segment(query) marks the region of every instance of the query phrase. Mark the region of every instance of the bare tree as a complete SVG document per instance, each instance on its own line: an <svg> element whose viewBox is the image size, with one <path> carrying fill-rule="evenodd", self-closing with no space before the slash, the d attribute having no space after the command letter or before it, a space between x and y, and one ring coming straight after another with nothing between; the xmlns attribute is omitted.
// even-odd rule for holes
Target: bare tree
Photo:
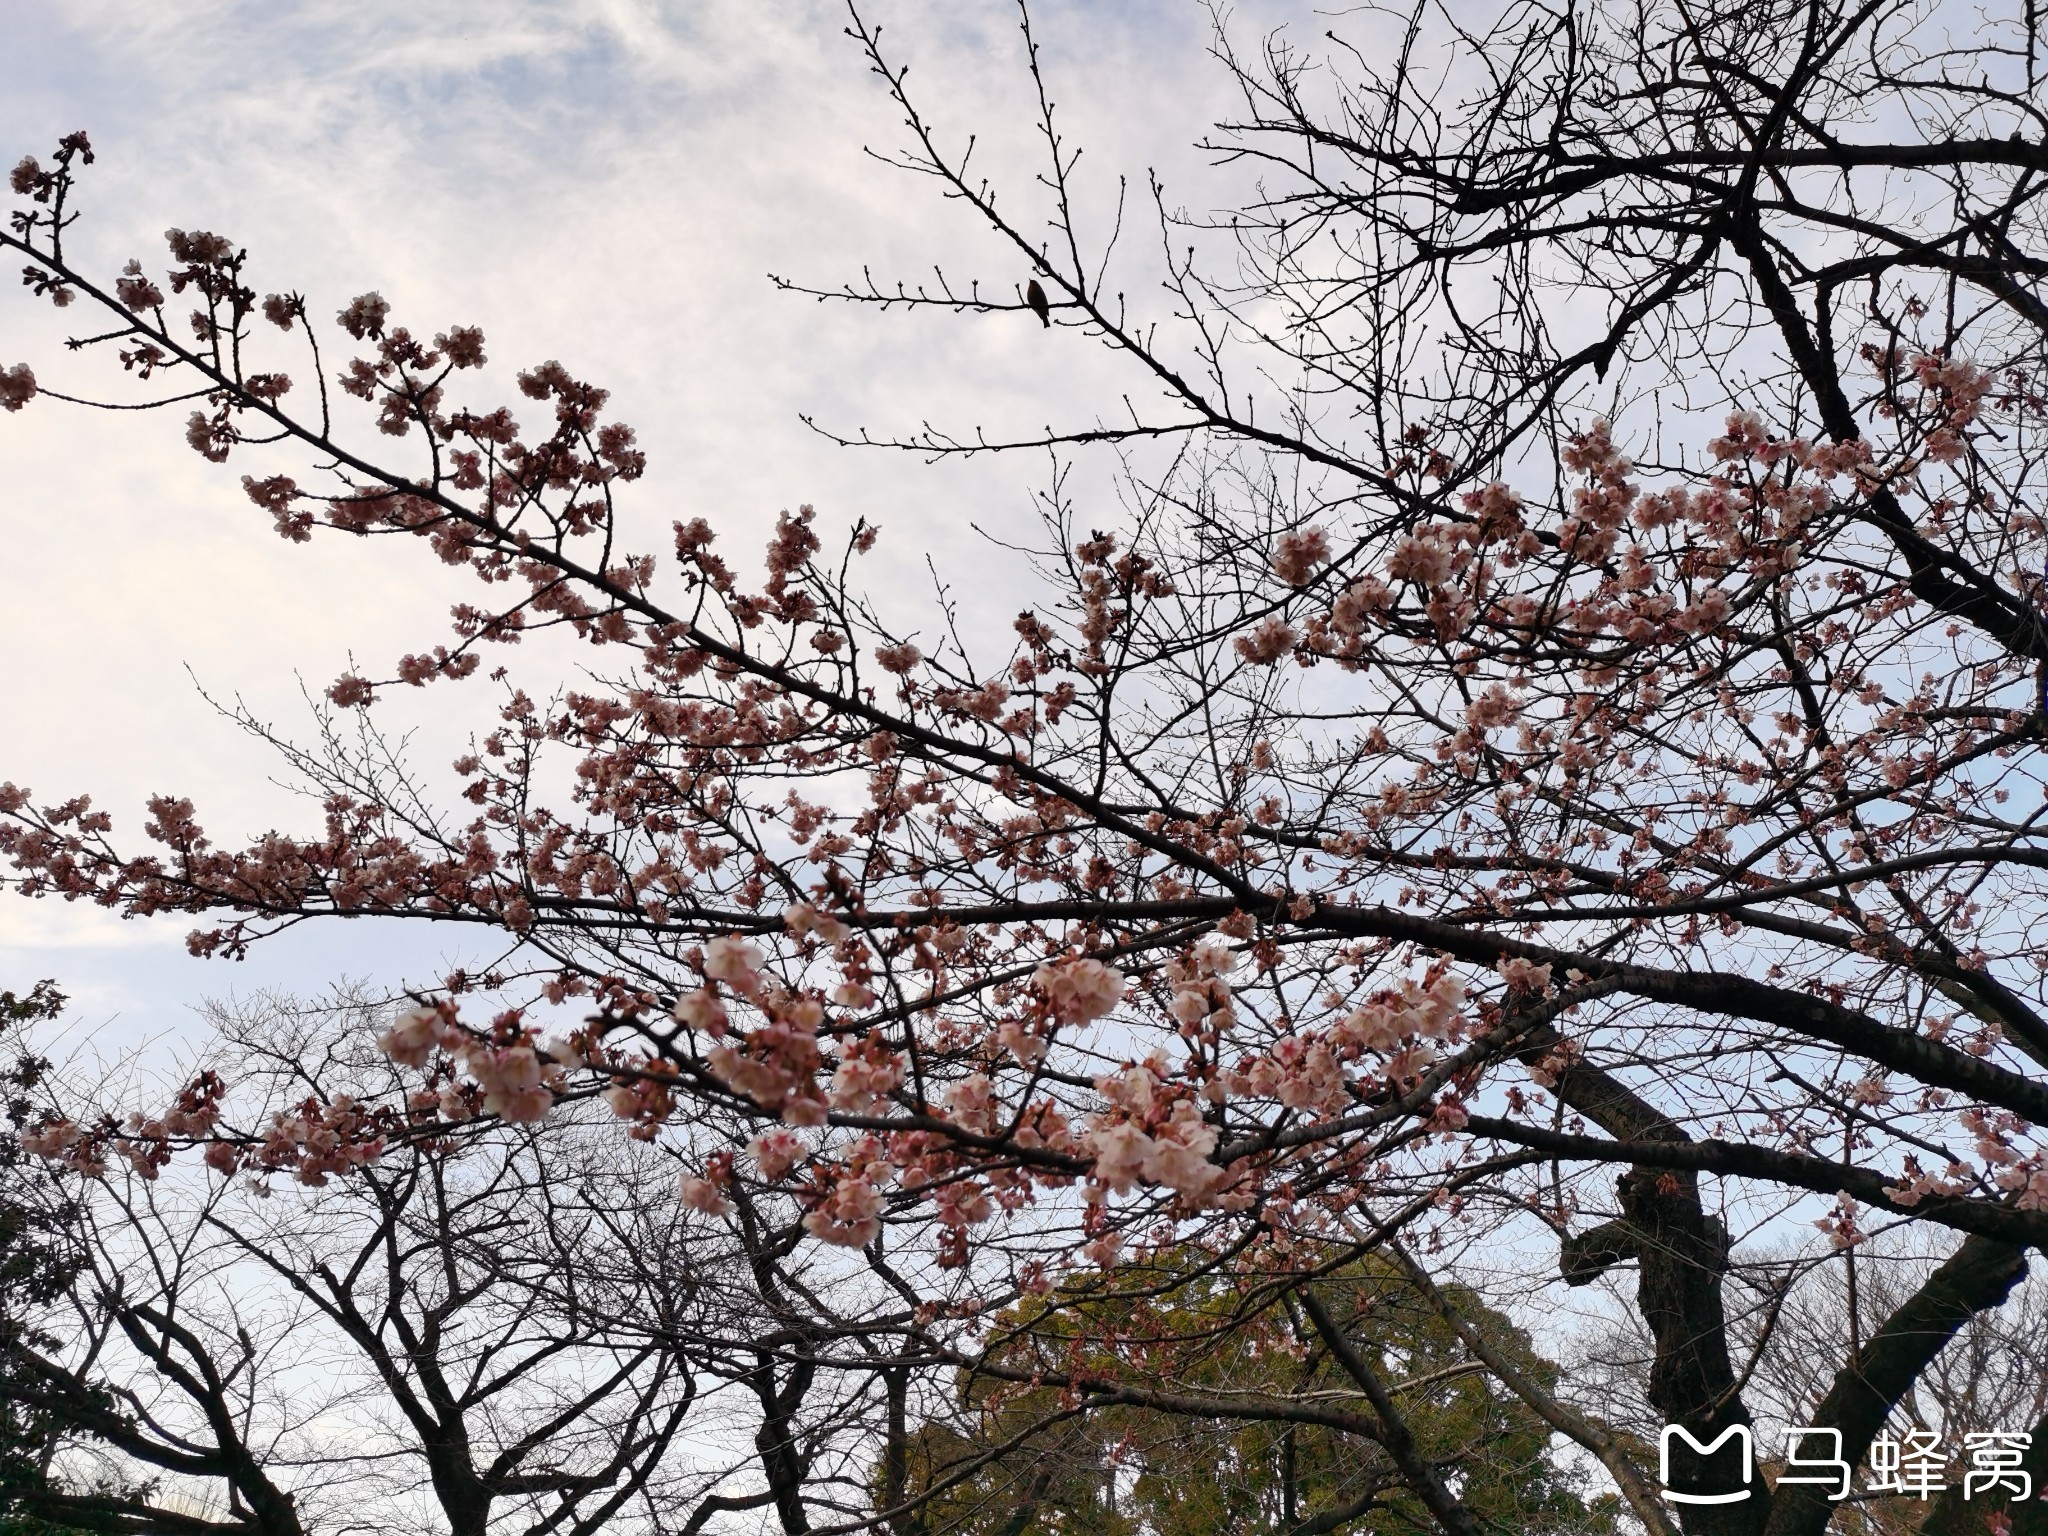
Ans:
<svg viewBox="0 0 2048 1536"><path fill-rule="evenodd" d="M623 1158L613 1136L568 1118L539 1128L455 1126L341 1180L313 1172L310 1187L138 1166L76 1190L45 1186L46 1216L78 1252L78 1269L20 1356L21 1397L73 1436L71 1491L54 1487L30 1508L95 1528L169 1533L433 1530L457 1536L704 1529L718 1517L773 1504L779 1433L830 1438L809 1388L817 1368L775 1344L743 1253L675 1203L673 1161L648 1148ZM266 998L253 1007L214 1010L221 1035L210 1057L287 1114L295 1099L371 1093L391 1069L374 1048L375 1012L355 1003L304 1009ZM74 1070L56 1087L75 1103L83 1088ZM173 1474L168 1499L151 1493L149 1475Z"/></svg>

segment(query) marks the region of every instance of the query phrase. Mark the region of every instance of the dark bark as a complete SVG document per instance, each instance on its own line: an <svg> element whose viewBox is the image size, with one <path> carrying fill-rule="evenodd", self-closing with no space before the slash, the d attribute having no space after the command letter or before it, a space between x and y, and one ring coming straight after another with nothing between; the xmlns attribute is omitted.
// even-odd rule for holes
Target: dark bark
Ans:
<svg viewBox="0 0 2048 1536"><path fill-rule="evenodd" d="M750 1379L763 1416L755 1435L756 1451L785 1535L796 1536L810 1530L803 1494L810 1463L798 1439L794 1416L815 1377L815 1366L806 1358L791 1367L787 1382L777 1383L774 1356L764 1352Z"/></svg>
<svg viewBox="0 0 2048 1536"><path fill-rule="evenodd" d="M881 1373L887 1404L887 1422L883 1451L880 1507L887 1509L897 1509L904 1505L909 1484L908 1454L910 1437L908 1417L909 1366L897 1366ZM892 1523L894 1536L924 1536L925 1524L922 1508L910 1508L897 1515Z"/></svg>
<svg viewBox="0 0 2048 1536"><path fill-rule="evenodd" d="M2026 1250L1988 1238L1970 1237L1875 1332L1856 1358L1838 1373L1834 1385L1808 1422L1815 1427L1841 1430L1844 1460L1860 1466L1872 1438L1930 1361L1976 1313L2000 1305L2027 1273ZM1821 1485L1786 1485L1775 1491L1764 1536L1821 1536L1835 1510ZM1982 1505L1976 1510L1981 1530Z"/></svg>
<svg viewBox="0 0 2048 1536"><path fill-rule="evenodd" d="M28 1495L19 1501L19 1513L47 1522L65 1536L71 1532L90 1533L94 1536L267 1536L274 1529L254 1519L215 1521L152 1505L145 1500L89 1495L67 1495L44 1491Z"/></svg>
<svg viewBox="0 0 2048 1536"><path fill-rule="evenodd" d="M225 1378L197 1336L162 1310L108 1298L117 1325L160 1376L176 1385L205 1419L220 1465L220 1473L236 1496L248 1506L251 1528L268 1536L303 1536L294 1497L274 1483L242 1438L240 1408L232 1399Z"/></svg>
<svg viewBox="0 0 2048 1536"><path fill-rule="evenodd" d="M1754 1179L1765 1183L1831 1195L1845 1192L1863 1204L1936 1223L1962 1233L1988 1236L2027 1247L2048 1242L2048 1214L1966 1197L1932 1197L1911 1205L1888 1192L1892 1182L1884 1175L1811 1156L1711 1138L1694 1141L1647 1140L1621 1141L1554 1130L1502 1118L1471 1116L1467 1127L1477 1136L1500 1140L1566 1159L1623 1164Z"/></svg>
<svg viewBox="0 0 2048 1536"><path fill-rule="evenodd" d="M57 1524L69 1519L83 1529L164 1533L169 1536L205 1529L233 1530L253 1536L304 1536L293 1495L276 1484L241 1439L237 1409L220 1374L194 1334L151 1310L134 1308L114 1297L108 1305L124 1309L115 1319L160 1376L179 1389L205 1420L212 1444L170 1436L124 1412L109 1395L75 1373L29 1349L16 1352L22 1371L15 1387L22 1401L48 1413L54 1423L109 1445L147 1465L179 1474L222 1481L242 1510L239 1520L218 1525L155 1508L145 1499L114 1496L75 1496L42 1489L23 1498L23 1507ZM87 1516L112 1523L82 1525Z"/></svg>
<svg viewBox="0 0 2048 1536"><path fill-rule="evenodd" d="M1580 1286L1598 1279L1616 1264L1635 1260L1641 1252L1641 1236L1634 1224L1626 1218L1614 1218L1586 1232L1565 1237L1560 1244L1559 1271L1567 1285Z"/></svg>
<svg viewBox="0 0 2048 1536"><path fill-rule="evenodd" d="M1704 1209L1695 1172L1638 1164L1617 1180L1621 1217L1582 1237L1579 1251L1566 1250L1560 1268L1615 1262L1632 1250L1638 1267L1638 1310L1655 1343L1647 1394L1664 1419L1708 1446L1731 1428L1747 1427L1750 1421L1730 1359L1721 1289L1729 1249L1725 1224ZM1736 1503L1684 1506L1678 1516L1688 1536L1756 1536L1766 1515L1761 1483L1753 1474L1746 1481L1738 1444L1732 1441L1711 1456L1675 1454L1669 1487L1680 1493L1711 1497L1751 1488L1751 1496ZM1616 1136L1659 1146L1689 1146L1689 1140L1670 1119L1608 1072L1580 1065L1564 1070L1555 1081L1559 1100ZM1563 1043L1557 1031L1547 1023L1527 1032L1519 1053L1525 1061L1538 1061Z"/></svg>
<svg viewBox="0 0 2048 1536"><path fill-rule="evenodd" d="M2033 1497L2026 1503L2009 1505L2008 1512L2012 1527L2011 1536L2048 1536L2048 1501L2041 1496L2048 1491L2048 1415L2044 1415L2031 1428L2031 1446L2023 1457L2022 1468L2028 1473Z"/></svg>
<svg viewBox="0 0 2048 1536"><path fill-rule="evenodd" d="M1638 1237L1638 1309L1655 1342L1647 1395L1667 1423L1682 1426L1703 1444L1711 1444L1728 1429L1750 1425L1729 1355L1721 1288L1729 1242L1723 1224L1704 1213L1695 1176L1637 1167L1617 1181L1624 1216ZM1749 1487L1752 1496L1733 1504L1682 1508L1679 1518L1689 1536L1747 1536L1763 1530L1766 1508L1761 1481L1751 1466L1746 1480L1739 1448L1732 1442L1709 1457L1676 1452L1668 1486L1676 1492L1713 1496Z"/></svg>

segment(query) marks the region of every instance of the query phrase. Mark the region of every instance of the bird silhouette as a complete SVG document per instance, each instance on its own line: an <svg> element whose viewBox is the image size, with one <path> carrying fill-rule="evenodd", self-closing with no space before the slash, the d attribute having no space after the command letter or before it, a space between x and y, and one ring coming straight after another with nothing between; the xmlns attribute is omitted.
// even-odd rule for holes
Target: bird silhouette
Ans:
<svg viewBox="0 0 2048 1536"><path fill-rule="evenodd" d="M1039 282L1034 278L1027 282L1024 295L1026 304L1041 321L1043 327L1049 328L1050 324L1048 299Z"/></svg>

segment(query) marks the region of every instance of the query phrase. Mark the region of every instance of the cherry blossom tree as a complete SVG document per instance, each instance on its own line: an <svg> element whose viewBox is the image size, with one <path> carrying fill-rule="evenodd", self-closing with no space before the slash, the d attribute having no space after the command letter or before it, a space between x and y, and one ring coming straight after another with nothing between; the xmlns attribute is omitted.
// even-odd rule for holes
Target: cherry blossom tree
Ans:
<svg viewBox="0 0 2048 1536"><path fill-rule="evenodd" d="M1035 545L1004 550L1023 604L1007 629L963 627L859 580L882 529L785 512L757 573L712 524L634 511L647 463L602 390L549 361L518 374L519 411L485 397L483 331L404 325L376 292L336 306L261 288L251 256L220 234L172 229L168 264L88 273L65 252L91 150L83 133L16 167L9 246L37 298L96 316L77 344L119 356L124 404L167 406L286 540L394 535L481 583L446 635L333 684L314 746L282 747L324 801L324 824L224 845L185 799L154 799L137 844L89 802L0 787L0 843L18 892L194 920L193 951L233 957L285 925L368 913L501 931L505 963L426 987L384 1036L411 1089L235 1122L212 1081L130 1121L52 1117L23 1144L84 1174L200 1149L216 1169L341 1176L481 1116L524 1124L601 1095L630 1135L678 1150L684 1205L737 1229L766 1265L832 1252L871 1287L859 1323L874 1352L1117 1405L1228 1418L1243 1405L1159 1379L1149 1351L1008 1368L997 1309L1192 1244L1266 1308L1299 1304L1357 1388L1343 1417L1445 1531L1485 1528L1415 1441L1378 1370L1313 1313L1315 1271L1397 1248L1424 1296L1482 1255L1521 1255L1528 1288L1635 1267L1654 1409L1703 1440L1751 1423L1723 1285L1746 1237L1795 1224L1844 1257L1885 1224L1938 1232L1950 1254L1872 1333L1849 1340L1809 1423L1840 1431L1851 1462L1966 1320L2005 1301L2048 1231L2040 747L2048 650L2038 478L2047 137L2034 10L1994 6L1968 46L1923 5L1571 0L1472 30L1464 6L1216 45L1244 103L1210 147L1258 181L1215 217L1147 188L1163 253L1147 268L1081 176L1025 15L1042 176L1000 201L858 11L849 30L907 124L899 157L1010 251L1014 271L907 286L786 279L790 290L1105 349L1129 391L1045 430L945 424L841 435L931 456L1028 448L1061 456ZM1648 1529L1788 1535L1827 1527L1824 1491L1742 1485L1731 1449L1680 1472L1678 1492L1737 1497L1668 1511L1627 1442L1467 1327L1472 1357L1601 1463ZM376 729L378 699L408 687L496 689L456 802L440 803ZM587 647L591 681L548 696L491 661L509 644ZM1098 506L1065 466L1105 445L1122 451L1123 500ZM40 358L0 373L10 412L58 398ZM2043 1530L2038 1504L2013 1504L2010 1530Z"/></svg>

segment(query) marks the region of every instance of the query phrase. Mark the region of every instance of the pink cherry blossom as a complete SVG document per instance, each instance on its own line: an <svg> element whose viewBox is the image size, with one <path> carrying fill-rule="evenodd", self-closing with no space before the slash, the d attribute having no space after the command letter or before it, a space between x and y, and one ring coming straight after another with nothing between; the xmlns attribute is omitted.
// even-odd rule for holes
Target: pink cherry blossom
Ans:
<svg viewBox="0 0 2048 1536"><path fill-rule="evenodd" d="M1046 998L1057 1017L1067 1023L1085 1023L1105 1016L1114 1010L1121 1000L1125 984L1124 977L1114 968L1093 958L1075 957L1041 965L1033 976L1033 984Z"/></svg>
<svg viewBox="0 0 2048 1536"><path fill-rule="evenodd" d="M707 1215L718 1216L728 1215L733 1208L731 1203L714 1183L702 1177L685 1174L679 1180L679 1198L685 1207Z"/></svg>
<svg viewBox="0 0 2048 1536"><path fill-rule="evenodd" d="M1306 585L1314 579L1315 573L1330 559L1330 546L1328 536L1322 528L1311 527L1285 533L1276 541L1271 558L1271 569L1277 578L1288 585L1298 587Z"/></svg>
<svg viewBox="0 0 2048 1536"><path fill-rule="evenodd" d="M805 1145L791 1130L779 1128L761 1132L748 1145L747 1150L762 1178L772 1182L783 1178L795 1164L808 1154Z"/></svg>

